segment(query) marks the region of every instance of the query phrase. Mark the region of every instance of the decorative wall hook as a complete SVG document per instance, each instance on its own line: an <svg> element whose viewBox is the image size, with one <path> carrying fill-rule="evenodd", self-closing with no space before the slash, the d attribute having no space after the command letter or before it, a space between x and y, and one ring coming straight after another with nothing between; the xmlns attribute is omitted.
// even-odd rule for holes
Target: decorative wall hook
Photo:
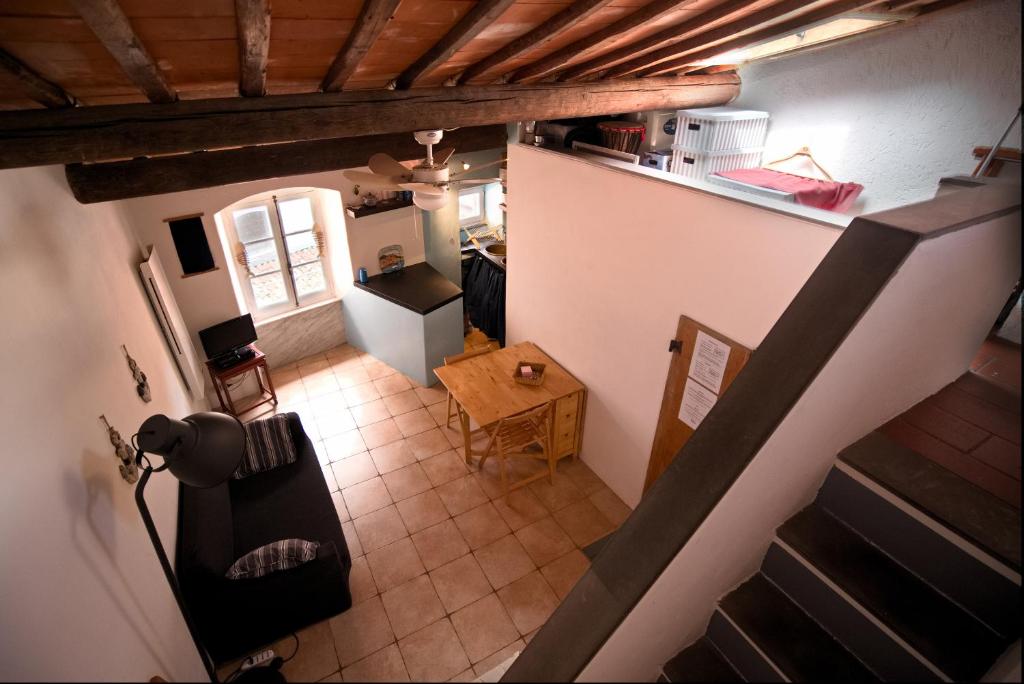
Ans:
<svg viewBox="0 0 1024 684"><path fill-rule="evenodd" d="M131 356L125 346L121 345L136 384L136 390L140 398L145 402L151 402L151 393L146 375L142 372L137 363Z"/></svg>
<svg viewBox="0 0 1024 684"><path fill-rule="evenodd" d="M118 468L123 479L130 484L134 484L139 478L139 474L132 449L123 439L118 431L111 426L103 414L99 418L103 423L107 431L109 440L114 447L115 456L119 459L119 463Z"/></svg>

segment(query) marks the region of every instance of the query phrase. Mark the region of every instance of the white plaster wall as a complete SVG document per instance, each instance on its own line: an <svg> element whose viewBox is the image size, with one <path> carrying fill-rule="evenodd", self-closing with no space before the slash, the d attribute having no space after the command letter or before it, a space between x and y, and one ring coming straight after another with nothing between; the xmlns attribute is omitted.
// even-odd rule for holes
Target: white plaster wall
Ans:
<svg viewBox="0 0 1024 684"><path fill-rule="evenodd" d="M981 344L1020 271L1020 212L922 243L905 262L746 469L651 588L581 674L580 681L653 681L663 662L704 633L716 601L756 571L777 527L811 501L832 465L837 452L963 374Z"/></svg>
<svg viewBox="0 0 1024 684"><path fill-rule="evenodd" d="M508 344L533 340L589 388L581 458L627 503L634 507L641 495L669 364L668 341L674 337L680 315L685 314L749 348L756 348L841 232L837 227L747 204L680 185L529 146L509 146L508 270L506 316Z"/></svg>
<svg viewBox="0 0 1024 684"><path fill-rule="evenodd" d="M816 159L838 180L858 182L866 187L851 213L872 212L932 197L941 176L970 173L977 164L970 154L974 146L992 145L1008 124L1021 102L1021 3L1017 0L973 0L899 26L802 53L747 65L740 70L743 85L736 106L765 110L772 113L764 158L765 163L789 155L803 145L809 145ZM1004 145L1021 147L1019 124Z"/></svg>
<svg viewBox="0 0 1024 684"><path fill-rule="evenodd" d="M133 501L134 487L123 481L99 416L103 413L127 440L151 413L185 416L194 409L148 303L137 267L143 257L133 234L115 204L81 205L70 195L60 166L0 171L0 370L4 391L0 393L3 475L0 479L0 535L5 553L0 572L0 680L145 681L156 674L173 681L199 680L205 676ZM178 482L165 473L153 477L146 496L168 552L174 554ZM120 345L124 343L149 378L154 401L145 404L138 397Z"/></svg>

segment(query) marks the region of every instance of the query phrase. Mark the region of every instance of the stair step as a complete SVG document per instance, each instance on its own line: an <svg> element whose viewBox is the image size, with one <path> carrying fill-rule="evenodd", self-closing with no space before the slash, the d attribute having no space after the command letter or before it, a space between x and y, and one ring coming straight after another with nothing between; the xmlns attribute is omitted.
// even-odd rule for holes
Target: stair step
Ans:
<svg viewBox="0 0 1024 684"><path fill-rule="evenodd" d="M812 505L791 518L777 532L781 539L949 677L958 680L977 679L983 674L1006 646L1001 638L973 617L818 506Z"/></svg>
<svg viewBox="0 0 1024 684"><path fill-rule="evenodd" d="M841 452L840 459L913 504L932 517L1012 566L1017 571L1020 567L1020 512L1001 500L915 452L894 442L880 432L873 432Z"/></svg>
<svg viewBox="0 0 1024 684"><path fill-rule="evenodd" d="M707 639L703 637L679 653L663 667L663 672L669 682L733 682L742 681L741 677Z"/></svg>
<svg viewBox="0 0 1024 684"><path fill-rule="evenodd" d="M767 656L790 681L826 680L836 682L878 681L876 676L761 574L757 574L724 598L720 603L721 609Z"/></svg>

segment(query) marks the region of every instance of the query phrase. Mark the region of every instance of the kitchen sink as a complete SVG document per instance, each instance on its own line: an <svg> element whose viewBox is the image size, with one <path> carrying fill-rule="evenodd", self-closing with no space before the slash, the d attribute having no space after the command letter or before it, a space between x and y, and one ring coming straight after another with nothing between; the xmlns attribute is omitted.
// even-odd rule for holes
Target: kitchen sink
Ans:
<svg viewBox="0 0 1024 684"><path fill-rule="evenodd" d="M484 248L486 252L492 255L499 256L505 256L507 253L507 246L504 244L496 243L488 245Z"/></svg>

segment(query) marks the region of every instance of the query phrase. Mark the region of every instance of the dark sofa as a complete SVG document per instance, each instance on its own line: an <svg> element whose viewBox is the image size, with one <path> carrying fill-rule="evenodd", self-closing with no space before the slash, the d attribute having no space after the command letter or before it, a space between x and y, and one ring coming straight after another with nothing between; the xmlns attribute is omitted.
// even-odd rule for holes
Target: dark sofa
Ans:
<svg viewBox="0 0 1024 684"><path fill-rule="evenodd" d="M298 456L294 463L204 490L180 485L176 570L184 598L206 647L216 662L223 662L257 649L297 630L347 610L352 603L348 582L351 560L340 522L312 445L296 413L288 413L288 423ZM264 544L287 538L297 538L320 542L317 558L300 566L252 579L228 580L224 574L237 558Z"/></svg>

